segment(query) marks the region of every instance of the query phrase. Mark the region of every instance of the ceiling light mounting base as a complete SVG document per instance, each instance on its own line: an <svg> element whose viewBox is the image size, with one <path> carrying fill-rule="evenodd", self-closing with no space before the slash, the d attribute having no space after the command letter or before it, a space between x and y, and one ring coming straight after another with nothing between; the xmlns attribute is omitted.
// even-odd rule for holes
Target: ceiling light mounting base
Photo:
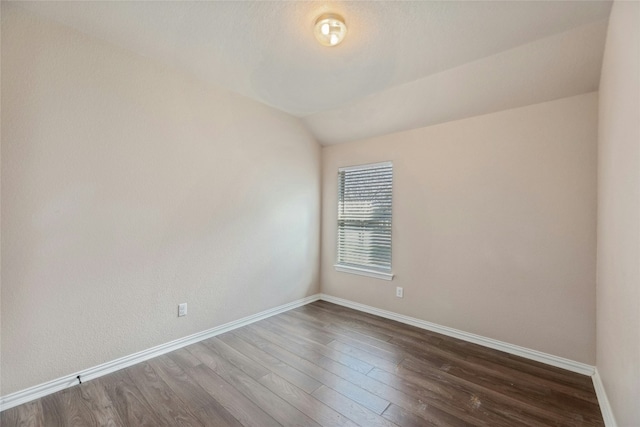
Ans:
<svg viewBox="0 0 640 427"><path fill-rule="evenodd" d="M330 46L335 46L342 42L347 32L347 28L344 19L339 15L331 13L320 15L316 20L314 30L315 37L322 45L332 47Z"/></svg>

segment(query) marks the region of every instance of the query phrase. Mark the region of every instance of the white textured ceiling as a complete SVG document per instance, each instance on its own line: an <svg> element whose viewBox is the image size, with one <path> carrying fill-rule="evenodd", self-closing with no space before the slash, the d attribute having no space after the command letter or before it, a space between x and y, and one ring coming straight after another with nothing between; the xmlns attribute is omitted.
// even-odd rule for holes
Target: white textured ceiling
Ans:
<svg viewBox="0 0 640 427"><path fill-rule="evenodd" d="M457 1L263 2L133 2L48 2L19 2L20 7L187 72L205 81L228 89L302 118L321 143L329 144L388 133L597 90L610 1ZM312 27L316 16L329 11L345 16L349 31L343 44L329 48L319 45L313 37Z"/></svg>

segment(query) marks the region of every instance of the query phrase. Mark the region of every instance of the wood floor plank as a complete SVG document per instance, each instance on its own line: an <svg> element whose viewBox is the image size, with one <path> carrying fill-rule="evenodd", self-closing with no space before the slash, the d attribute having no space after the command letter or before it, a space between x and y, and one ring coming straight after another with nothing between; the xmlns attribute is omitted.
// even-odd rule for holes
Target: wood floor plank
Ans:
<svg viewBox="0 0 640 427"><path fill-rule="evenodd" d="M347 369L343 366L333 362L333 366L329 367L333 374L341 375L349 381L378 396L384 399L395 402L406 408L409 408L427 419L433 419L443 426L467 426L462 421L433 407L429 407L418 399L413 398L395 389L355 371ZM249 346L253 346L239 338L236 338ZM255 344L256 340L249 337L247 338ZM256 351L261 351L255 347Z"/></svg>
<svg viewBox="0 0 640 427"><path fill-rule="evenodd" d="M371 315L370 314L353 310L334 304L329 303L322 301L318 301L303 307L304 310L315 315L323 315L340 319L348 324L353 328L357 328L362 327L363 331L371 331L370 327L375 327L373 331L380 336L386 337L387 341L395 336L399 333L405 333L410 334L415 331L408 325L402 325L409 327L405 328L394 328L397 322Z"/></svg>
<svg viewBox="0 0 640 427"><path fill-rule="evenodd" d="M428 404L422 403L424 410L420 411L420 416L414 412L403 408L392 403L383 413L382 416L400 426L407 427L421 427L425 426L450 427L473 427L473 424L469 423L445 413L437 408L428 408Z"/></svg>
<svg viewBox="0 0 640 427"><path fill-rule="evenodd" d="M172 352L171 353L171 358L176 361L182 366L189 368L193 368L198 366L202 364L202 362L194 356L185 348L181 348Z"/></svg>
<svg viewBox="0 0 640 427"><path fill-rule="evenodd" d="M281 377L308 393L312 393L316 389L321 386L321 383L308 375L288 365L277 358L263 351L257 347L243 340L232 333L227 333L217 337L221 340L238 351L242 352L245 355Z"/></svg>
<svg viewBox="0 0 640 427"><path fill-rule="evenodd" d="M408 357L398 366L402 369L407 369L418 375L423 375L427 372L436 370L443 371L448 374L521 401L521 402L547 409L551 408L561 412L569 409L596 419L600 417L600 410L598 405L549 388L543 383L539 383L534 380L525 385L510 378L490 372L474 369L473 365L467 365L444 359L432 359Z"/></svg>
<svg viewBox="0 0 640 427"><path fill-rule="evenodd" d="M381 414L389 403L383 399L326 370L317 364L318 360L317 355L310 355L310 351L287 341L266 329L261 329L256 325L250 325L242 331L237 331L241 336L259 344L262 349L279 358L291 366L303 371L329 387L341 393L365 407L377 413Z"/></svg>
<svg viewBox="0 0 640 427"><path fill-rule="evenodd" d="M125 425L145 426L159 426L170 425L158 417L152 408L127 374L121 370L100 378L95 379L96 385L105 389L115 408L120 418Z"/></svg>
<svg viewBox="0 0 640 427"><path fill-rule="evenodd" d="M379 357L367 351L365 351L359 348L348 345L340 341L335 340L330 343L327 346L334 349L372 365L375 367L393 372L396 368L399 362L394 362L384 358Z"/></svg>
<svg viewBox="0 0 640 427"><path fill-rule="evenodd" d="M207 350L207 346L201 343L189 346L189 350L209 368L217 374L270 415L277 421L285 427L304 426L319 426L316 422L276 395L228 361L218 355Z"/></svg>
<svg viewBox="0 0 640 427"><path fill-rule="evenodd" d="M0 426L15 427L39 427L45 425L41 398L34 401L23 404L13 408L8 409L0 413Z"/></svg>
<svg viewBox="0 0 640 427"><path fill-rule="evenodd" d="M94 381L88 381L76 387L79 393L79 397L84 401L86 406L93 414L96 421L96 425L107 427L117 427L125 425L121 419L105 389L101 387Z"/></svg>
<svg viewBox="0 0 640 427"><path fill-rule="evenodd" d="M473 345L471 347L471 353L478 357L482 356L484 360L490 360L491 356L495 359L496 355L504 357L505 354L488 349L484 349L481 351L477 351L477 346ZM390 339L391 342L399 337L402 339L412 340L417 338L418 336L424 345L423 339L421 336L422 331L410 330L408 335L398 334L393 338ZM447 337L436 337L439 343L448 340L455 341L454 347L450 343L446 343L450 350L460 351L460 347L470 347L464 345L465 343L460 344L459 340L454 340ZM576 374L562 372L559 377L560 378L567 376L574 377ZM379 325L387 322L386 319L377 319L376 325ZM579 379L576 381L572 377L571 384L579 383L584 381L584 379ZM349 315L356 318L360 316L360 313L349 313ZM433 337L429 337L431 343L435 342ZM533 368L529 365L526 367L529 371ZM487 352L491 353L489 357L485 358ZM533 369L537 369L541 367L535 365ZM516 363L520 363L522 362L516 359ZM585 415L583 414L577 416L580 417ZM460 357L467 358L464 355ZM386 330L390 331L392 330L388 329ZM515 363L509 363L512 365ZM365 322L361 319L363 323Z"/></svg>
<svg viewBox="0 0 640 427"><path fill-rule="evenodd" d="M299 337L303 337L315 342L322 344L327 344L335 339L331 334L324 331L310 328L296 328ZM266 319L266 322L273 323L285 329L297 326L298 322L287 317L283 316L274 316Z"/></svg>
<svg viewBox="0 0 640 427"><path fill-rule="evenodd" d="M328 387L322 386L311 395L338 411L359 425L369 427L398 427L397 425L374 412L362 406L343 395Z"/></svg>
<svg viewBox="0 0 640 427"><path fill-rule="evenodd" d="M273 392L288 402L324 427L352 427L354 424L347 418L338 412L327 406L312 396L272 372L261 379L260 382Z"/></svg>
<svg viewBox="0 0 640 427"><path fill-rule="evenodd" d="M270 372L268 369L257 363L247 356L231 347L216 337L200 342L208 347L211 352L230 362L250 377L256 380L266 375Z"/></svg>
<svg viewBox="0 0 640 427"><path fill-rule="evenodd" d="M317 312L309 313L303 306L281 314L289 317L294 318L300 323L310 327L314 327L342 335L348 336L354 339L368 343L372 345L378 345L387 342L390 337L386 336L373 336L370 334L365 334L343 327L335 317L331 316L324 312ZM385 347L391 351L396 349L390 345Z"/></svg>
<svg viewBox="0 0 640 427"><path fill-rule="evenodd" d="M165 382L161 379L148 362L141 362L124 370L130 377L147 401L154 409L156 414L166 422L171 425L190 427L202 427L203 424L198 419Z"/></svg>
<svg viewBox="0 0 640 427"><path fill-rule="evenodd" d="M43 425L46 427L53 427L66 425L67 423L59 394L54 392L54 394L46 396L40 399L41 401L43 412Z"/></svg>
<svg viewBox="0 0 640 427"><path fill-rule="evenodd" d="M291 310L282 314L283 317L289 317L296 320L306 328L317 329L329 333L337 340L369 352L380 357L385 358L391 361L398 363L407 355L397 347L387 342L343 327L337 322L333 322L323 321L319 319L311 320L309 316L303 313Z"/></svg>
<svg viewBox="0 0 640 427"><path fill-rule="evenodd" d="M499 360L493 361L466 357L457 353L453 353L445 349L439 347L428 345L421 345L414 342L402 341L396 344L407 351L410 355L406 360L418 359L426 362L433 361L441 361L433 363L441 363L442 369L450 369L450 366L456 365L463 366L471 366L475 372L501 377L525 387L531 387L537 384L541 387L548 389L552 389L560 393L587 401L597 405L597 401L594 391L586 391L581 387L577 387L525 372L520 371L511 367L502 365Z"/></svg>
<svg viewBox="0 0 640 427"><path fill-rule="evenodd" d="M278 427L280 424L254 403L210 369L203 364L193 368L183 367L189 376L215 399L245 427Z"/></svg>
<svg viewBox="0 0 640 427"><path fill-rule="evenodd" d="M436 346L440 350L448 352L453 357L462 358L477 364L495 368L497 365L504 369L509 369L515 372L521 372L568 386L573 388L591 393L593 388L590 377L573 373L567 371L563 372L555 367L550 367L551 369L543 369L527 360L519 357L510 357L512 355L494 350L488 349L475 344L453 339L441 339ZM425 342L415 338L410 338L400 335L391 339L390 342L397 345L405 347L410 347L415 344L422 346L433 346L432 342L428 340Z"/></svg>
<svg viewBox="0 0 640 427"><path fill-rule="evenodd" d="M0 413L2 427L27 426L164 426L183 425L232 427L321 426L341 427L370 426L509 427L524 426L539 427L560 426L603 427L604 423L590 378L523 358L327 302L317 301L99 378Z"/></svg>
<svg viewBox="0 0 640 427"><path fill-rule="evenodd" d="M556 381L564 381L570 384L590 391L592 387L590 377L577 375L562 369L542 364L538 362L501 352L469 342L453 339L440 334L403 324L366 313L353 310L323 301L317 301L308 305L310 310L320 309L337 317L365 324L374 329L385 331L391 336L390 342L401 340L417 340L428 345L436 345L457 353L463 357L472 357L484 359L490 362L499 357L501 362L516 369Z"/></svg>
<svg viewBox="0 0 640 427"><path fill-rule="evenodd" d="M543 372L538 368L514 359L508 358L506 354L499 352L490 357L486 355L479 355L471 348L467 354L462 348L452 346L449 340L443 340L436 346L413 339L409 339L402 337L395 337L390 342L415 355L420 354L425 349L432 353L438 353L453 360L464 361L474 365L479 369L502 372L516 380L523 377L527 384L534 378L547 383L561 386L569 393L576 396L581 396L585 399L594 401L594 396L593 386L584 384L583 375L575 374L569 375L565 373L558 375L555 371Z"/></svg>
<svg viewBox="0 0 640 427"><path fill-rule="evenodd" d="M440 404L439 406L441 409L445 409L450 411L454 413L459 416L464 416L464 413L456 412L458 410L454 407L449 406ZM407 408L411 408L416 412L417 412L414 405L413 408L409 405L408 405L406 401L402 402L402 401L397 402L404 406L403 407ZM429 403L438 406L438 397L436 395L436 399L432 398L431 400L428 400ZM363 384L364 387L367 387L366 382L364 383L360 380L360 384ZM358 381L358 379L356 378L352 378L353 381ZM473 418L468 418L466 419L470 420ZM390 396L394 396L391 393ZM407 390L410 391L412 390Z"/></svg>
<svg viewBox="0 0 640 427"><path fill-rule="evenodd" d="M370 344L346 335L337 334L335 342L339 342L354 348L360 351L364 351L378 358L384 359L389 361L396 365L402 361L406 357L405 353L401 351L396 347L392 350L388 350L384 348L378 343L375 345ZM332 347L333 342L328 345Z"/></svg>
<svg viewBox="0 0 640 427"><path fill-rule="evenodd" d="M324 368L346 379L351 383L357 385L361 388L368 391L389 401L396 403L420 416L429 415L424 412L423 408L424 404L415 398L410 398L404 393L400 393L392 388L380 382L348 369L343 366L338 366L334 363L329 363L325 362L321 364ZM435 399L430 399L432 416L439 415L443 418L454 418L451 414L464 417L465 413L458 410L450 404L443 405L442 402ZM438 408L449 413L436 414ZM294 345L288 348L294 352L298 351ZM274 335L271 339L277 339ZM345 393L341 390L337 390L343 393ZM256 328L260 327L256 324Z"/></svg>
<svg viewBox="0 0 640 427"><path fill-rule="evenodd" d="M77 386L64 390L58 394L62 404L65 417L70 427L75 426L82 427L90 425L97 425L99 424L95 414L86 400L82 398L81 391L82 385L77 385Z"/></svg>
<svg viewBox="0 0 640 427"><path fill-rule="evenodd" d="M336 373L365 389L375 394L392 402L407 415L403 418L419 419L418 423L426 423L440 425L465 426L469 424L443 410L450 409L445 407L441 408L426 403L421 400L392 388L373 379L352 371L341 369ZM364 341L369 340L369 342L379 347L389 349L392 345L377 338L363 335L359 332L356 332L357 338ZM403 357L409 354L403 352L396 348L397 354ZM331 328L335 327L337 323L332 321L336 319L332 319ZM334 372L329 365L324 367Z"/></svg>
<svg viewBox="0 0 640 427"><path fill-rule="evenodd" d="M577 380L578 383L587 389L591 389L593 384L591 377L584 375L575 375L575 373L565 370L565 369L542 363L535 360L529 359L512 354L507 354L504 356L509 360L518 361L519 363L523 363L536 368L536 372L542 371L543 372L552 372L559 377L569 378ZM482 349L489 353L493 350L479 345L476 345L476 349Z"/></svg>
<svg viewBox="0 0 640 427"><path fill-rule="evenodd" d="M584 392L590 394L594 393L593 384L586 382L584 377L591 381L590 377L583 375L576 374L572 375L563 374L559 374L555 371L547 371L516 359L511 359L505 356L499 359L469 354L464 358L469 361L476 364L494 368L498 365L513 372L519 372L528 374L531 376L546 379L552 382L564 385Z"/></svg>
<svg viewBox="0 0 640 427"><path fill-rule="evenodd" d="M451 412L451 406L440 407L436 404L428 404L422 400L412 395L405 393L364 374L354 371L334 362L329 360L321 366L328 371L342 378L352 384L377 396L386 401L391 402L416 415L426 420L437 420L442 425L460 426L466 424L453 415L456 411ZM346 394L343 390L337 389L343 394Z"/></svg>
<svg viewBox="0 0 640 427"><path fill-rule="evenodd" d="M306 313L312 316L316 316L320 319L324 319L328 320L333 319L340 319L342 323L349 326L353 330L360 331L364 334L377 338L383 341L387 341L393 338L394 334L390 332L385 328L371 328L371 323L359 317L348 316L343 313L336 311L333 314L331 308L320 305L314 303L298 308L300 312Z"/></svg>
<svg viewBox="0 0 640 427"><path fill-rule="evenodd" d="M173 360L167 354L147 361L158 375L180 398L190 409L204 426L219 427L238 427L242 424L208 393L187 375L185 371ZM184 358L178 356L178 359L184 362Z"/></svg>
<svg viewBox="0 0 640 427"><path fill-rule="evenodd" d="M560 425L567 425L567 421L546 411L524 405L465 383L459 382L444 383L421 377L415 377L400 370L398 376L376 368L369 375L378 380L409 393L414 393L429 402L438 402L442 406L456 404L451 410L458 410L459 417L471 422L475 420L484 420L488 425L508 427L515 425L525 425L539 427L544 427Z"/></svg>
<svg viewBox="0 0 640 427"><path fill-rule="evenodd" d="M297 336L295 328L291 327L284 329L277 325L266 322L262 322L258 325L274 334L279 335L293 342L297 346L309 351L309 354L317 354L333 360L359 372L367 373L375 366L365 361L357 358L329 347L318 342L313 341L307 338Z"/></svg>
<svg viewBox="0 0 640 427"><path fill-rule="evenodd" d="M291 321L284 321L280 319L287 319L286 315L269 319L270 323L273 323L291 332L295 332L296 336L303 337L313 341L317 337L321 337L316 342L322 344L374 366L392 371L404 357L403 355L388 351L356 341L346 336L312 327L298 325Z"/></svg>
<svg viewBox="0 0 640 427"><path fill-rule="evenodd" d="M349 328L357 328L364 334L374 333L383 334L388 337L387 341L390 342L395 339L400 338L419 341L433 345L438 345L444 340L448 340L449 337L430 331L376 316L366 313L353 310L333 304L322 301L304 306L311 312L317 314L332 315L335 319L345 323Z"/></svg>

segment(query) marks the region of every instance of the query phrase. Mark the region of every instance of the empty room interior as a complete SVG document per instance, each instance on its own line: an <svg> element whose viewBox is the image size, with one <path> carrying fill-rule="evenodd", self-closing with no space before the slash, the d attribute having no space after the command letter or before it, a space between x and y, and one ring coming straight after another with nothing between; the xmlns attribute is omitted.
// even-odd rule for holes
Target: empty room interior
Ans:
<svg viewBox="0 0 640 427"><path fill-rule="evenodd" d="M0 290L0 426L491 426L579 426L640 427L640 1L1 1Z"/></svg>

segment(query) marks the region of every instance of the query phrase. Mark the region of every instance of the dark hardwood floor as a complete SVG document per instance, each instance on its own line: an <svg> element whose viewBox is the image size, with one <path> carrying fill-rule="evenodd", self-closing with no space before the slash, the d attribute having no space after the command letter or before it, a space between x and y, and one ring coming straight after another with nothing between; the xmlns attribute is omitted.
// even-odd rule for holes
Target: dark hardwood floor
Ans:
<svg viewBox="0 0 640 427"><path fill-rule="evenodd" d="M319 301L207 340L3 412L0 417L2 427L19 426L346 426L545 426L604 426L591 378L325 302Z"/></svg>

